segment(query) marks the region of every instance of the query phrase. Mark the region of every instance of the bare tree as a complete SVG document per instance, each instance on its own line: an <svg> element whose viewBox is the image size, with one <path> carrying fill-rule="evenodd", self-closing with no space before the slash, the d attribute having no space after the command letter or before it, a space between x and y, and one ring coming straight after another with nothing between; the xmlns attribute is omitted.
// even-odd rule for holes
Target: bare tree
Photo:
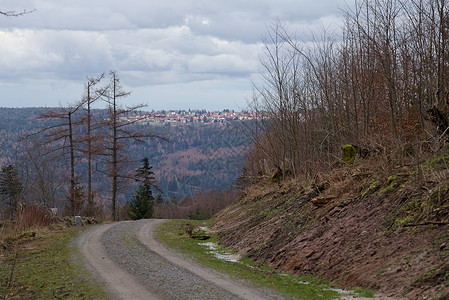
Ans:
<svg viewBox="0 0 449 300"><path fill-rule="evenodd" d="M41 141L32 140L28 139L21 142L25 143L25 151L21 168L23 174L26 199L31 202L35 202L40 203L46 207L55 207L58 202L66 181L67 175L65 164L61 159L60 155L52 151L53 149L51 145L41 143Z"/></svg>
<svg viewBox="0 0 449 300"><path fill-rule="evenodd" d="M449 113L448 109L449 97L449 52L448 48L449 40L449 3L445 0L411 0L409 1L401 1L402 6L408 17L408 25L412 29L410 33L410 47L415 89L412 95L420 105L421 125L428 136L430 127L425 128L425 121L429 113L433 123L438 127L440 135L449 127Z"/></svg>
<svg viewBox="0 0 449 300"><path fill-rule="evenodd" d="M92 104L104 97L107 90L106 88L97 86L105 76L102 74L95 78L88 78L87 82L85 86L86 94L83 100L83 106L85 109L85 117L83 121L85 125L87 134L85 138L81 142L88 142L85 148L81 149L81 152L87 155L88 172L87 185L87 205L86 212L89 214L93 214L94 206L95 208L94 193L92 187L93 163L93 156L106 155L102 143L103 139L102 135L98 133L98 129L102 126L101 122L93 122Z"/></svg>
<svg viewBox="0 0 449 300"><path fill-rule="evenodd" d="M79 183L75 173L75 152L79 150L78 145L79 140L75 136L75 126L79 126L82 122L76 118L75 114L81 107L83 103L78 103L77 105L67 108L61 108L57 110L49 110L39 116L39 119L46 121L51 120L57 121L52 125L50 125L41 129L37 132L28 135L28 137L38 135L42 136L38 146L41 146L47 144L53 144L54 146L49 153L60 151L62 156L68 153L70 164L70 173L69 180L70 184L68 197L70 214L74 215L80 211L80 202Z"/></svg>
<svg viewBox="0 0 449 300"><path fill-rule="evenodd" d="M248 130L254 142L253 150L249 155L254 161L249 161L247 167L273 172L277 167L284 175L290 168L294 176L332 167L339 159L340 146L344 144L356 144L359 149L377 147L404 147L405 143L415 143L422 139L433 139L439 147L439 141L449 133L449 9L447 0L354 0L354 6L344 12L346 19L340 42L334 43L333 34L322 30L319 35L313 34L311 43L301 42L278 23L269 27L264 52L261 58L262 72L262 84L255 86L251 109L265 116Z"/></svg>
<svg viewBox="0 0 449 300"><path fill-rule="evenodd" d="M139 142L143 142L147 139L152 138L164 138L148 131L144 131L134 130L129 126L141 120L136 118L130 119L127 118L128 115L144 107L146 105L139 105L123 108L120 104L120 100L130 95L130 92L123 91L118 77L115 71L110 71L111 78L108 87L108 93L106 99L108 105L109 117L108 121L109 131L109 147L106 148L109 152L109 176L111 180L111 197L112 219L117 221L119 214L117 207L117 197L120 186L122 184L121 180L126 179L128 180L133 178L132 174L127 174L125 165L126 163L124 144L125 140L131 140Z"/></svg>

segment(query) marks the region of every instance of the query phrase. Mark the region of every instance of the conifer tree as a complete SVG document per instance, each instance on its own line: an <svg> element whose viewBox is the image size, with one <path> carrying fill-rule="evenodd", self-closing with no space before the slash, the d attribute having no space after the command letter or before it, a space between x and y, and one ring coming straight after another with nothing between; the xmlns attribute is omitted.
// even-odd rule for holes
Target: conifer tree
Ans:
<svg viewBox="0 0 449 300"><path fill-rule="evenodd" d="M23 193L23 186L18 174L17 170L14 166L10 165L2 168L0 175L0 194L5 201L11 218L15 215L16 207Z"/></svg>
<svg viewBox="0 0 449 300"><path fill-rule="evenodd" d="M131 200L128 204L130 209L128 213L129 217L134 220L151 218L153 213L153 209L154 199L152 192L152 187L154 183L154 179L152 170L152 166L150 166L148 158L144 158L142 161L142 166L137 169L135 175L135 179L137 182L141 182L136 192Z"/></svg>

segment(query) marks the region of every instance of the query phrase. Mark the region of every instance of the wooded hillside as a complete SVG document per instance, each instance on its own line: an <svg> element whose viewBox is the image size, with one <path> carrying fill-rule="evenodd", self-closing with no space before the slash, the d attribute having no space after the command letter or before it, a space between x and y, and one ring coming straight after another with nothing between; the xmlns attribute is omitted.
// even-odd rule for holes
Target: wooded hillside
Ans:
<svg viewBox="0 0 449 300"><path fill-rule="evenodd" d="M131 162L127 167L129 172L134 172L143 157L148 157L156 175L157 185L161 190L163 198L173 201L179 201L200 191L211 190L222 190L230 187L241 173L246 148L250 140L238 129L240 121L229 121L225 123L200 123L171 126L169 124L157 126L146 123L136 123L131 126L137 130L141 130L149 127L154 134L166 137L168 141L156 139L142 143L130 141L124 146ZM28 141L20 139L31 132L37 131L43 126L50 126L57 123L53 120L37 120L36 118L48 109L42 108L0 108L0 166L15 165L20 171L20 176L24 181L26 197L29 201L34 201L51 206L63 206L67 192L68 170L66 158L46 162L49 172L43 173L32 167L34 157L29 155ZM101 198L109 193L110 185L104 178L104 174L107 164L104 159L96 158L93 179L93 187L97 192L97 197ZM80 176L80 184L85 189L87 170L86 159L75 169ZM127 200L132 191L132 186L120 193L119 200L122 202ZM33 186L45 183L47 199L42 199L43 193L32 193L39 188ZM106 114L106 111L94 110L95 114Z"/></svg>
<svg viewBox="0 0 449 300"><path fill-rule="evenodd" d="M241 199L215 216L214 230L219 231L224 245L284 272L315 275L345 286L370 288L381 293L380 297L415 299L447 299L449 294L448 236L449 216L449 138L449 3L444 0L356 0L354 8L344 10L345 22L341 32L318 31L312 43L301 42L280 23L271 25L265 41L265 52L261 59L263 83L255 86L253 110L261 112L264 117L247 130L254 141L241 180L247 187Z"/></svg>

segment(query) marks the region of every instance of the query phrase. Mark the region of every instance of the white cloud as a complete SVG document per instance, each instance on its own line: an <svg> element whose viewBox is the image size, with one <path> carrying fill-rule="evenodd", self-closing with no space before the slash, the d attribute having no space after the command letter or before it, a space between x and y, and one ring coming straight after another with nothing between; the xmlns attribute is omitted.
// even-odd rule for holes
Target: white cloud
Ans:
<svg viewBox="0 0 449 300"><path fill-rule="evenodd" d="M134 72L147 72L151 73L172 71L182 73L220 73L224 76L233 76L240 73L244 76L257 71L257 58L258 46L226 41L211 37L203 37L193 36L187 28L124 30L96 32L92 31L46 30L38 30L18 29L7 32L0 32L0 38L5 42L0 45L0 63L3 67L0 71L0 75L5 81L13 71L17 76L30 73L53 74L52 78L83 80L86 75L112 69L119 71ZM176 81L180 76L176 76L172 79ZM192 81L199 80L195 76Z"/></svg>
<svg viewBox="0 0 449 300"><path fill-rule="evenodd" d="M33 97L48 97L43 93L64 87L71 92L79 91L73 86L80 85L80 90L87 76L94 76L111 69L116 70L124 83L140 91L155 92L162 98L164 88L168 95L176 95L191 99L198 97L224 98L227 91L235 97L243 97L242 82L246 83L245 93L250 94L251 84L250 80L259 69L258 57L261 47L261 38L265 34L267 25L278 20L285 24L290 32L296 32L304 40L308 39L306 33L318 26L328 27L339 23L337 5L344 6L344 0L316 0L312 2L304 0L250 0L246 1L178 0L165 1L155 0L148 1L138 0L121 1L117 0L80 0L76 1L28 0L20 0L3 3L1 9L18 11L36 9L33 13L17 18L0 17L0 87L6 94L13 95L15 84L31 85L16 94L25 97L25 90L34 91ZM49 87L38 87L36 81ZM178 88L184 92L174 93ZM76 98L82 95L72 95Z"/></svg>
<svg viewBox="0 0 449 300"><path fill-rule="evenodd" d="M54 79L81 79L88 73L111 67L113 60L108 43L103 34L96 32L43 30L16 29L16 30L0 32L0 38L2 42L0 45L0 78L5 81L12 77L28 77L28 74L37 74L32 77L48 74Z"/></svg>

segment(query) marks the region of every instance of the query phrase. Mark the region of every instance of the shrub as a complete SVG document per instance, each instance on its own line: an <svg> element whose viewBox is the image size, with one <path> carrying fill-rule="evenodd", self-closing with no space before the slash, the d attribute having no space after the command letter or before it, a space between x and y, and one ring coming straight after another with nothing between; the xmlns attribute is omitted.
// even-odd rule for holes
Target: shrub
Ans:
<svg viewBox="0 0 449 300"><path fill-rule="evenodd" d="M352 164L354 161L356 156L357 150L353 145L347 144L349 145L343 145L341 146L342 154L342 160L347 164Z"/></svg>

